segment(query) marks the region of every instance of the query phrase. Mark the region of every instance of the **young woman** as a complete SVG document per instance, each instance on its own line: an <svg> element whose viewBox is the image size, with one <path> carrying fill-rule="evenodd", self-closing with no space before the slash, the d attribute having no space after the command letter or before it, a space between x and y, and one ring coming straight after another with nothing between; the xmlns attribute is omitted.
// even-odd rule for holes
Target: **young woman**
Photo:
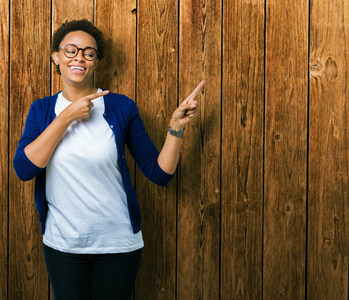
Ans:
<svg viewBox="0 0 349 300"><path fill-rule="evenodd" d="M56 300L83 299L130 299L140 264L143 242L140 225L141 217L136 195L132 185L125 159L124 148L126 144L138 166L149 180L164 187L172 179L178 162L181 142L185 126L196 114L197 102L193 99L205 83L201 82L193 92L173 113L164 145L159 154L146 132L134 102L125 96L109 92L92 86L92 74L105 53L105 44L102 32L87 20L75 20L61 25L54 34L51 46L51 57L63 82L63 91L53 96L37 100L32 105L28 115L23 134L14 157L14 165L16 173L21 180L35 179L35 200L42 228L45 261L54 295Z"/></svg>

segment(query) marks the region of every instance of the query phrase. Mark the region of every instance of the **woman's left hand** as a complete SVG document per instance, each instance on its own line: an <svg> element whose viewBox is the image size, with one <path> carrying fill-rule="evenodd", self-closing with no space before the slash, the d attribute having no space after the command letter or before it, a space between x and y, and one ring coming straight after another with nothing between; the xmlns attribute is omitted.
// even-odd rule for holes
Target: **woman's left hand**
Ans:
<svg viewBox="0 0 349 300"><path fill-rule="evenodd" d="M182 131L185 125L192 119L197 115L197 106L198 102L194 100L194 99L197 94L205 84L205 81L202 81L194 90L180 105L174 112L172 116L172 118L170 122L170 127L174 130L178 131Z"/></svg>

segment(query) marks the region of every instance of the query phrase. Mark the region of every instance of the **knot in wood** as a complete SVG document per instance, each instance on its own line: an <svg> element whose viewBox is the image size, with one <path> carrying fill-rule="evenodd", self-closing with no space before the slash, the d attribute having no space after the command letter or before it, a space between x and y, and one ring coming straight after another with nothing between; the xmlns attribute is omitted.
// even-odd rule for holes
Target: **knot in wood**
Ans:
<svg viewBox="0 0 349 300"><path fill-rule="evenodd" d="M331 247L332 249L332 243L331 239L325 238L323 244L324 248L330 249Z"/></svg>
<svg viewBox="0 0 349 300"><path fill-rule="evenodd" d="M330 82L335 79L337 78L338 74L338 67L336 62L330 57L326 60L325 67L325 75L328 82Z"/></svg>
<svg viewBox="0 0 349 300"><path fill-rule="evenodd" d="M312 59L310 63L310 71L311 75L317 77L322 75L324 71L324 64L321 58L317 57L317 58Z"/></svg>
<svg viewBox="0 0 349 300"><path fill-rule="evenodd" d="M287 214L288 214L292 213L293 209L292 204L288 203L285 205L285 210Z"/></svg>

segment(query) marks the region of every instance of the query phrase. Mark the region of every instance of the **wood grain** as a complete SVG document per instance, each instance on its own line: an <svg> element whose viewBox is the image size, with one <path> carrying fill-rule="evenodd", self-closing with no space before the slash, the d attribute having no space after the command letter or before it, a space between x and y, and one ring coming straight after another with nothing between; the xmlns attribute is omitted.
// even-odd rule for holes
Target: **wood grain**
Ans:
<svg viewBox="0 0 349 300"><path fill-rule="evenodd" d="M100 64L95 75L96 86L129 96L137 103L148 132L158 148L162 147L172 112L202 79L206 80L205 88L199 95L199 116L186 127L177 175L167 188L157 187L148 181L134 165L130 155L128 161L143 215L142 228L145 244L142 263L135 289L134 299L348 299L349 193L348 68L348 50L349 2L344 0L268 0L207 0L155 1L79 0L57 1L12 0L0 2L0 164L0 299L53 299L43 259L40 226L34 203L33 182L20 182L13 171L12 160L30 105L34 100L62 90L62 83L49 59L50 33L66 20L88 18L104 31L107 42L107 56Z"/></svg>
<svg viewBox="0 0 349 300"><path fill-rule="evenodd" d="M137 49L137 102L142 119L151 138L160 151L163 144L171 116L177 105L177 52L178 46L177 41L178 37L177 32L178 10L177 1L150 1L138 0ZM175 299L176 263L176 179L172 181L166 188L158 187L151 183L137 169L136 178L136 187L143 217L142 228L145 245L142 264L135 290L136 299Z"/></svg>
<svg viewBox="0 0 349 300"><path fill-rule="evenodd" d="M349 190L348 167L349 139L348 126L349 122L348 103L348 46L349 40L346 33L349 29L349 2L345 0L325 3L311 0L310 37L310 91L309 166L309 214L308 275L308 299L348 299L348 261L349 233L348 229L349 223Z"/></svg>
<svg viewBox="0 0 349 300"><path fill-rule="evenodd" d="M105 59L101 61L96 70L96 86L104 88L116 93L124 94L135 100L136 55L136 19L137 15L136 6L136 0L130 1L120 1L96 0L95 24L103 33L107 43L106 54Z"/></svg>
<svg viewBox="0 0 349 300"><path fill-rule="evenodd" d="M10 97L10 161L12 165L13 156L22 133L27 115L31 104L34 100L49 95L50 91L49 73L50 9L49 1L18 1L11 3L11 18ZM9 218L9 282L8 299L46 299L48 294L48 281L42 253L42 239L39 221L34 202L33 181L27 182L21 182L16 176L12 167L10 167Z"/></svg>
<svg viewBox="0 0 349 300"><path fill-rule="evenodd" d="M307 110L308 26L308 1L273 0L266 3L267 14L266 43L266 73L265 138L264 225L263 286L263 299L305 299L306 215L307 163Z"/></svg>
<svg viewBox="0 0 349 300"><path fill-rule="evenodd" d="M220 91L221 81L221 1L212 0L206 1L191 1L180 1L180 17L179 24L180 28L179 63L179 100L180 104L191 93L201 80L206 79L205 88L197 95L198 107L198 117L188 124L183 138L178 176L179 180L178 189L178 226L177 293L178 299L219 299L219 278L220 194L220 145L221 95Z"/></svg>
<svg viewBox="0 0 349 300"><path fill-rule="evenodd" d="M67 21L78 20L83 19L87 19L92 22L94 18L94 0L79 1L73 0L59 1L61 0L52 0L52 33L63 23ZM61 76L56 73L56 68L52 63L52 83L51 81L52 89L52 94L56 93L63 90L63 85Z"/></svg>
<svg viewBox="0 0 349 300"><path fill-rule="evenodd" d="M222 87L223 99L222 145L222 192L221 285L221 299L262 299L262 250L263 234L262 230L263 194L263 134L264 70L264 1L227 1L223 2L224 12L223 21L223 83Z"/></svg>
<svg viewBox="0 0 349 300"><path fill-rule="evenodd" d="M93 23L94 17L94 0L81 1L71 0L62 1L56 0L52 0L52 16L51 14L52 22L52 35L61 24L67 21L78 20L83 19L87 19ZM52 64L51 72L52 76L51 83L51 91L52 95L58 92L63 90L62 76L57 74L54 64ZM52 289L50 289L50 299L54 299Z"/></svg>
<svg viewBox="0 0 349 300"><path fill-rule="evenodd" d="M8 115L9 109L9 38L9 7L7 1L0 1L0 20L2 20L0 27L0 90L0 104L1 108L0 113L0 191L0 269L0 299L7 299L8 267L8 194L9 182L8 178L9 158L8 137L9 121Z"/></svg>
<svg viewBox="0 0 349 300"><path fill-rule="evenodd" d="M107 44L106 49L106 56L98 65L95 76L95 86L106 89L116 93L123 94L134 100L136 96L135 82L136 78L136 33L137 5L136 0L132 1L121 1L97 0L95 3L95 25L102 31ZM135 164L126 147L126 159L132 181L134 183L135 171Z"/></svg>

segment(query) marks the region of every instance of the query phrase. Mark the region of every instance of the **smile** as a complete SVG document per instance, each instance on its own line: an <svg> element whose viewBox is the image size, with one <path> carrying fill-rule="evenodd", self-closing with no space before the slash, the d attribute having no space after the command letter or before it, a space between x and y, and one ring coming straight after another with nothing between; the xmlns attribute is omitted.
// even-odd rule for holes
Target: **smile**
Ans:
<svg viewBox="0 0 349 300"><path fill-rule="evenodd" d="M73 71L77 71L80 72L85 71L85 68L77 66L70 66L69 69Z"/></svg>

